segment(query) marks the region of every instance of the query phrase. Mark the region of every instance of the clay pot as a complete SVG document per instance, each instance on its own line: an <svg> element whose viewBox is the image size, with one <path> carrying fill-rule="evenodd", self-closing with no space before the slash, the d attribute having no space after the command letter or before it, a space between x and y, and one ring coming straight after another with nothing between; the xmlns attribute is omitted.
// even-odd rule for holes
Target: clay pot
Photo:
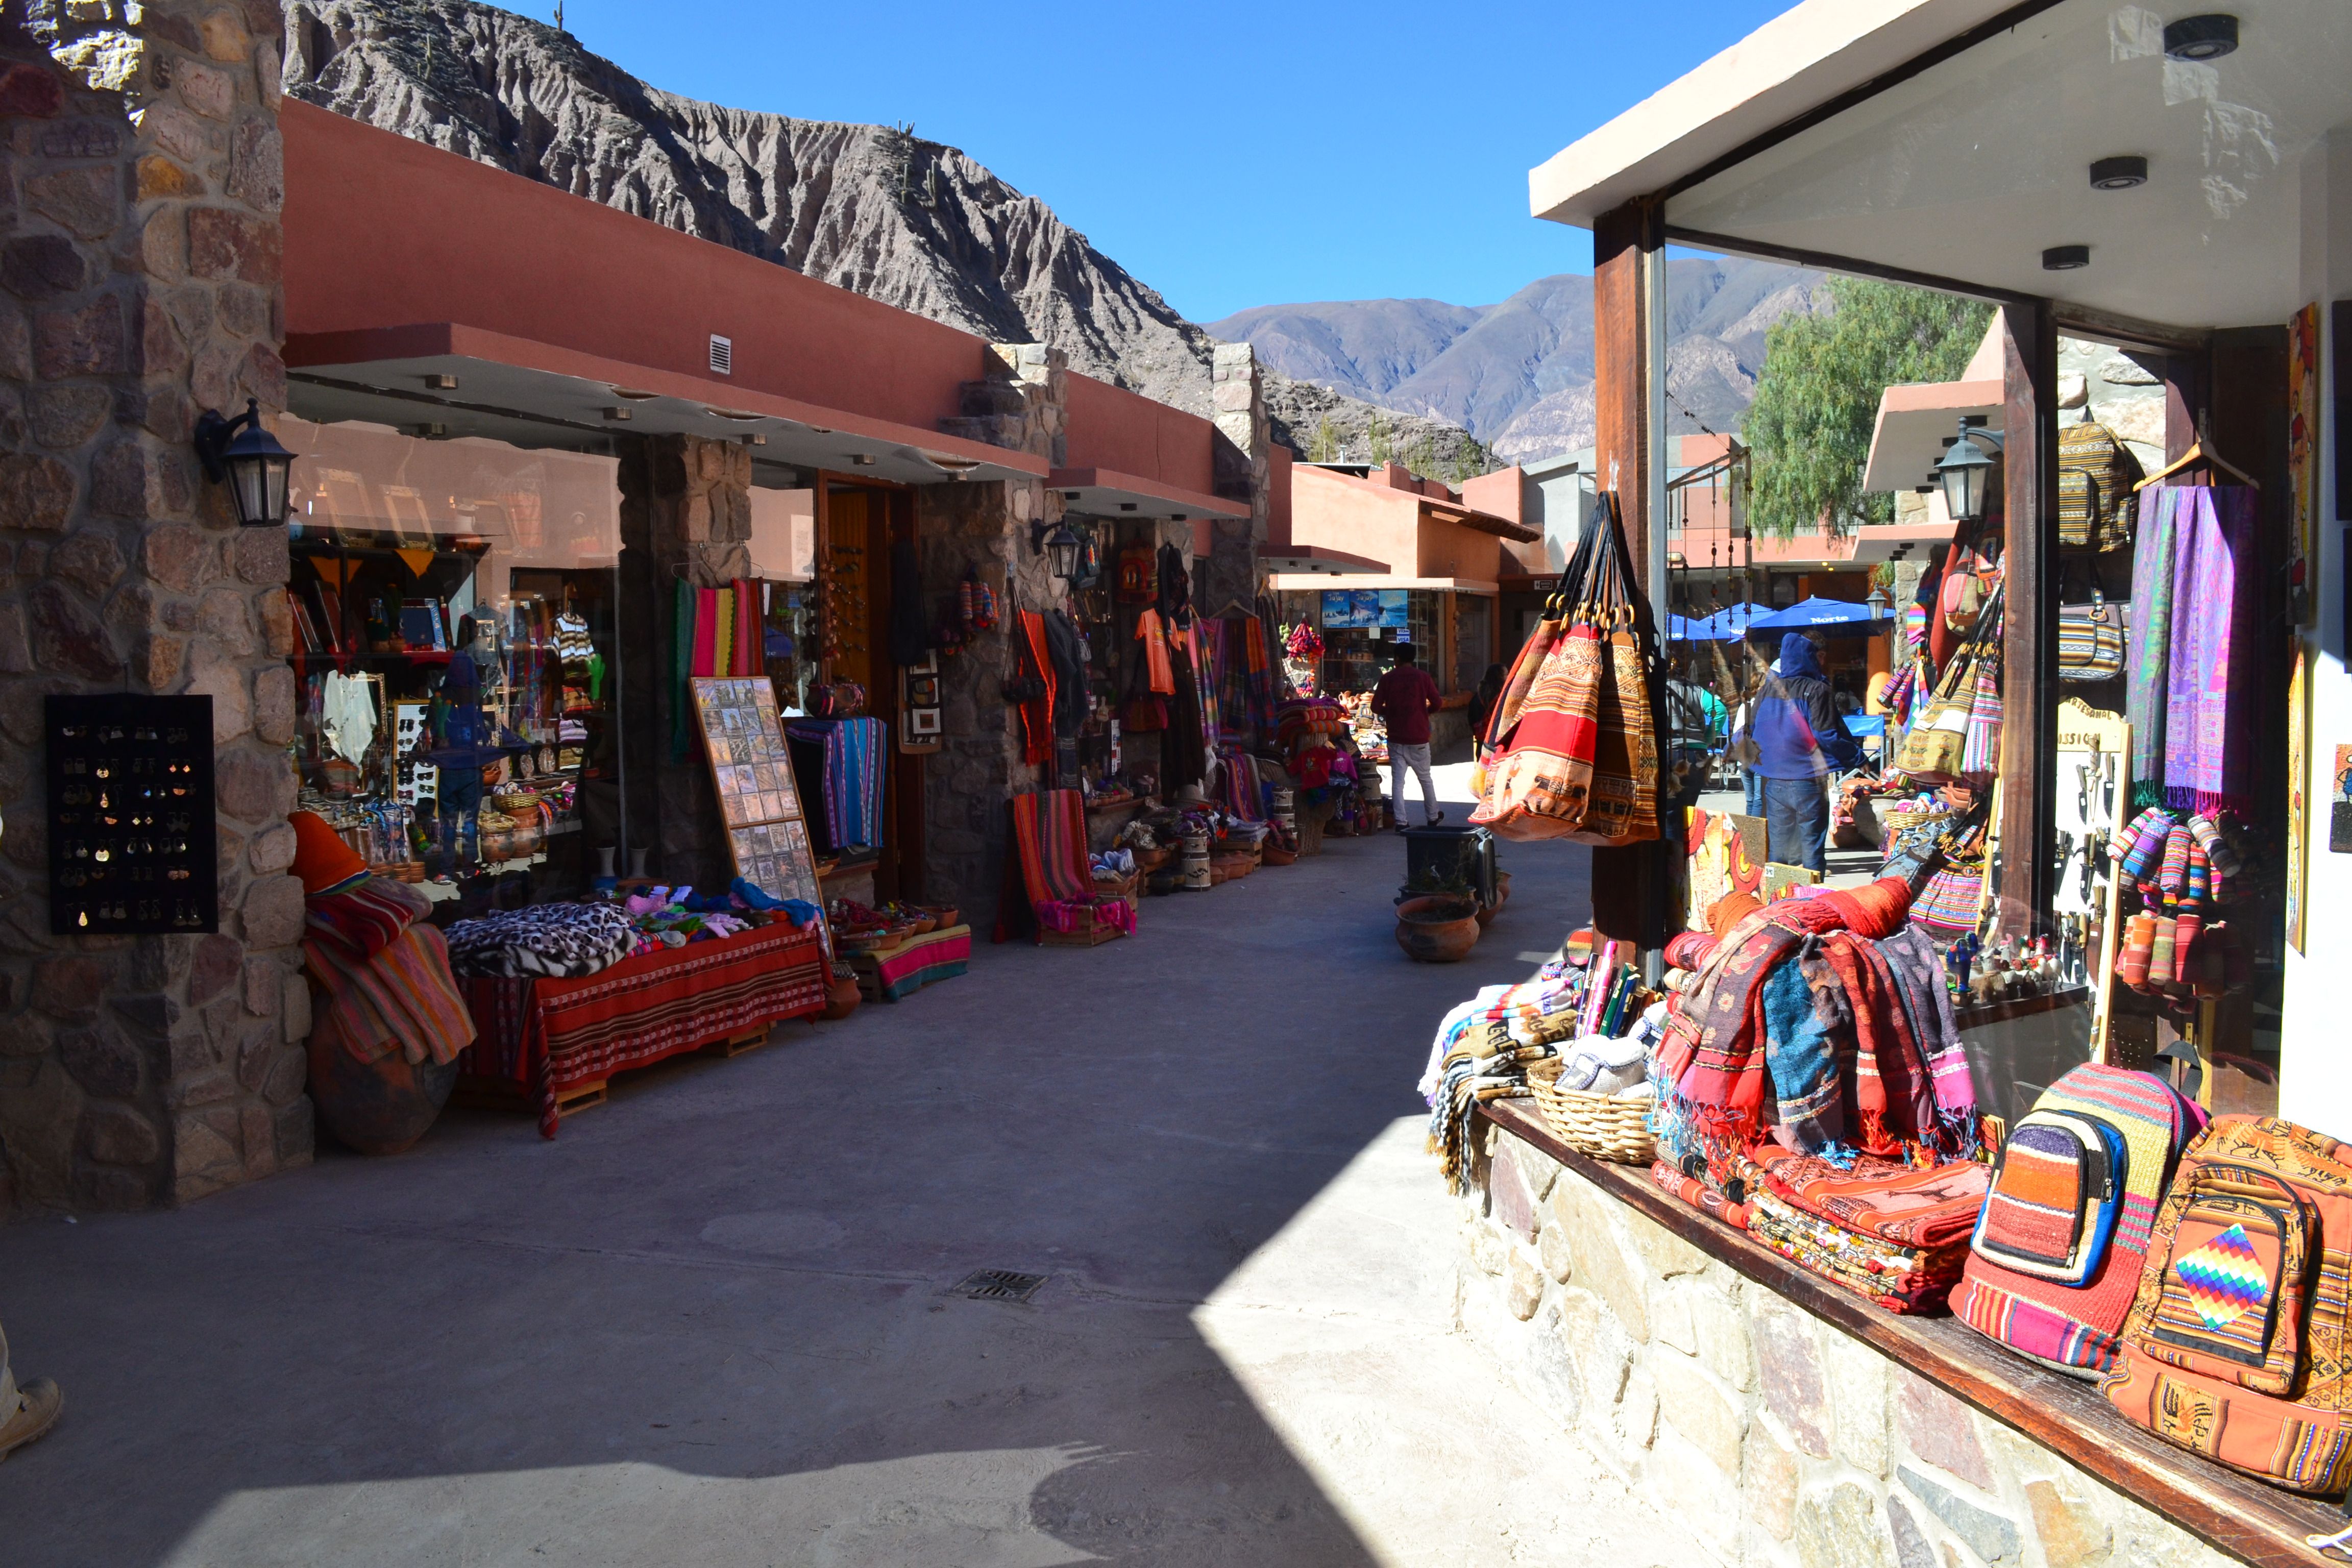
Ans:
<svg viewBox="0 0 2352 1568"><path fill-rule="evenodd" d="M341 1045L327 1043L315 1034L308 1046L309 1088L320 1126L339 1142L362 1154L386 1155L405 1152L422 1138L447 1102L459 1073L456 1063L436 1064L429 1060L412 1066L397 1049L372 1063L361 1063Z"/></svg>
<svg viewBox="0 0 2352 1568"><path fill-rule="evenodd" d="M1477 941L1481 930L1475 901L1444 895L1408 899L1397 906L1396 941L1408 956L1418 962L1443 963L1457 962L1467 955Z"/></svg>
<svg viewBox="0 0 2352 1568"><path fill-rule="evenodd" d="M1475 918L1482 930L1488 926L1507 902L1509 895L1510 873L1497 871L1496 876L1496 892L1494 903L1480 906Z"/></svg>
<svg viewBox="0 0 2352 1568"><path fill-rule="evenodd" d="M855 976L829 982L827 992L827 1004L821 1016L824 1021L838 1021L845 1018L857 1009L862 1000L862 994Z"/></svg>

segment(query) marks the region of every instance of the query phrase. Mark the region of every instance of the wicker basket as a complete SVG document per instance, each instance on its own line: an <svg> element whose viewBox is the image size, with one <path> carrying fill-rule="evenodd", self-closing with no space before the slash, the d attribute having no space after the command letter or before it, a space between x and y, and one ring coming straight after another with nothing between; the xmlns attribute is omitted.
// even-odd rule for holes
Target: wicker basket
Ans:
<svg viewBox="0 0 2352 1568"><path fill-rule="evenodd" d="M1561 1064L1557 1058L1532 1064L1528 1072L1528 1085L1548 1126L1567 1145L1591 1156L1621 1163L1649 1164L1654 1157L1655 1138L1647 1122L1654 1100L1631 1100L1558 1089L1557 1081Z"/></svg>

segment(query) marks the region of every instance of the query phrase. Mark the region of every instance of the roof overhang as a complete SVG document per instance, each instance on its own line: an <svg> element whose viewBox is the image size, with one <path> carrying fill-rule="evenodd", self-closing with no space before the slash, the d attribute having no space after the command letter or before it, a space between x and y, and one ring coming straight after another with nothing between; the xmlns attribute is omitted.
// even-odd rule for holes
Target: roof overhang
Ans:
<svg viewBox="0 0 2352 1568"><path fill-rule="evenodd" d="M1519 542L1536 542L1545 538L1542 529L1474 509L1425 497L1418 497L1423 517L1454 524Z"/></svg>
<svg viewBox="0 0 2352 1568"><path fill-rule="evenodd" d="M1633 199L1677 187L1721 158L1913 61L1937 46L2017 6L2014 0L1806 0L1566 148L1529 173L1530 208L1534 216L1589 228L1597 217Z"/></svg>
<svg viewBox="0 0 2352 1568"><path fill-rule="evenodd" d="M1389 575L1388 563L1318 546L1291 545L1267 545L1260 547L1256 558L1260 567L1276 574Z"/></svg>
<svg viewBox="0 0 2352 1568"><path fill-rule="evenodd" d="M1251 514L1250 505L1100 468L1053 468L1047 478L1047 487L1062 492L1066 510L1093 517L1182 520L1199 518L1247 519Z"/></svg>
<svg viewBox="0 0 2352 1568"><path fill-rule="evenodd" d="M2305 195L2342 122L2352 43L2338 0L2231 0L2242 33L2235 51L2208 62L2168 58L2158 10L2080 0L1806 0L1531 172L1530 198L1537 215L1582 226L1632 201L1657 203L1668 242L1893 279L2005 303L2047 301L2063 330L2112 342L2192 353L2216 330L2278 324L2310 300L2304 244L2322 218ZM2146 160L2139 184L2094 190L2091 164L2124 153Z"/></svg>
<svg viewBox="0 0 2352 1568"><path fill-rule="evenodd" d="M954 437L739 387L721 380L643 367L456 322L289 336L286 347L291 411L312 421L362 420L427 434L489 437L520 447L580 448L615 435L682 435L747 442L758 447L755 460L915 484L1046 477L1050 466L1042 458Z"/></svg>
<svg viewBox="0 0 2352 1568"><path fill-rule="evenodd" d="M1980 416L1993 433L2000 433L2005 407L2004 383L1997 380L1895 385L1884 390L1876 418L1862 489L1871 492L1910 490L1927 482L1964 416Z"/></svg>
<svg viewBox="0 0 2352 1568"><path fill-rule="evenodd" d="M1385 574L1351 575L1344 585L1350 589L1401 589L1456 592L1492 596L1500 591L1497 582L1451 577L1423 577ZM1333 585L1318 574L1278 573L1269 580L1276 591L1311 591Z"/></svg>
<svg viewBox="0 0 2352 1568"><path fill-rule="evenodd" d="M1956 526L1948 519L1944 521L1913 524L1866 525L1856 530L1853 535L1855 549L1847 564L1864 565L1924 559L1934 547L1951 542Z"/></svg>

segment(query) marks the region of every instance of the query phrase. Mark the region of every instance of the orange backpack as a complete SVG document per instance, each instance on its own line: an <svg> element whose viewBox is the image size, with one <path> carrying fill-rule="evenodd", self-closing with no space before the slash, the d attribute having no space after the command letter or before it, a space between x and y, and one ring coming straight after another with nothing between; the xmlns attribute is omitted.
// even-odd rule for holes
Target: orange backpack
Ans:
<svg viewBox="0 0 2352 1568"><path fill-rule="evenodd" d="M2124 1325L2122 1358L2100 1386L2124 1416L2170 1441L2235 1468L2301 1492L2332 1495L2352 1483L2352 1368L2346 1363L2347 1317L2352 1311L2352 1149L2278 1118L2220 1116L2186 1151L2156 1218L2134 1303Z"/></svg>

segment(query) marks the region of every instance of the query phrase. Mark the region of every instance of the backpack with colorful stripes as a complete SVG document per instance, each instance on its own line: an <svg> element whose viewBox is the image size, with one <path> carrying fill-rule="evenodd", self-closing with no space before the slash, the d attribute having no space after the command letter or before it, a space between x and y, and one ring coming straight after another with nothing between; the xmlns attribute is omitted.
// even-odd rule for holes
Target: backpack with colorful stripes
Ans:
<svg viewBox="0 0 2352 1568"><path fill-rule="evenodd" d="M2000 1152L1953 1309L1971 1327L2017 1352L2074 1376L2093 1380L2116 1363L2120 1334L2137 1291L2152 1226L2182 1148L2205 1121L2205 1113L2152 1074L2093 1063L2068 1070L2011 1130Z"/></svg>
<svg viewBox="0 0 2352 1568"><path fill-rule="evenodd" d="M2334 1494L2352 1481L2352 1365L2347 1364L2347 1321L2352 1309L2352 1152L2333 1139L2276 1118L2221 1116L2187 1151L2156 1221L2117 1364L2102 1380L2102 1391L2126 1417L2172 1442L2242 1471L2305 1493Z"/></svg>

